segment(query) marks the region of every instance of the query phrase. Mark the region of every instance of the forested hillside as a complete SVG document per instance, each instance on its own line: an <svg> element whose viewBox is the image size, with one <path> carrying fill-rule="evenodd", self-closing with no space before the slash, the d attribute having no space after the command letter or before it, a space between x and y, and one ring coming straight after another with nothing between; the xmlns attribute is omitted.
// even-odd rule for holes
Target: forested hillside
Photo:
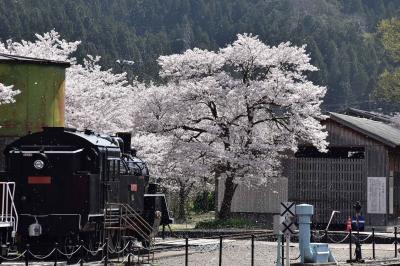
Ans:
<svg viewBox="0 0 400 266"><path fill-rule="evenodd" d="M194 47L215 49L231 42L237 33L249 32L259 35L261 40L273 45L283 41L290 41L298 45L307 44L315 65L322 71L313 74L312 79L319 84L329 86L324 106L329 110L343 109L347 106L366 108L371 106L371 93L376 84L379 73L390 63L386 59L383 49L375 36L376 26L381 19L398 15L400 1L396 0L117 0L0 0L0 38L4 40L9 38L20 39L32 39L34 33L42 33L56 28L67 40L81 40L82 44L77 55L79 59L85 54L101 55L105 66L120 70L121 66L115 64L116 59L135 60L135 66L126 66L122 69L134 74L145 80L157 79L158 67L156 61L159 55L175 53Z"/></svg>

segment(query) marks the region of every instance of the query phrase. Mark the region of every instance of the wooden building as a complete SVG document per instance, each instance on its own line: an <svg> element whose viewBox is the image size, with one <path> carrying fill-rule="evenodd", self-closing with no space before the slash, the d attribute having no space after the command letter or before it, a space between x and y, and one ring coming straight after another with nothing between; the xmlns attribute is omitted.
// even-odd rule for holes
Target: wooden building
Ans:
<svg viewBox="0 0 400 266"><path fill-rule="evenodd" d="M315 215L313 221L319 223L327 223L333 210L337 210L341 213L335 217L334 223L343 223L350 216L354 216L355 212L353 205L356 201L360 201L362 206L362 213L365 218L366 226L389 226L399 223L400 205L400 130L387 123L388 119L365 112L359 112L353 109L349 115L331 113L328 119L324 123L328 132L329 153L320 153L314 148L307 146L300 147L294 158L290 159L285 170L288 180L288 196L290 201L309 203L315 205Z"/></svg>
<svg viewBox="0 0 400 266"><path fill-rule="evenodd" d="M4 158L3 151L6 145L19 137L42 130L42 127L49 126L64 126L64 105L65 83L65 69L71 65L67 62L62 62L36 58L25 57L0 53L0 83L7 85L14 85L14 89L18 89L22 92L15 97L16 102L11 104L4 104L0 106L0 170L3 170L4 164Z"/></svg>
<svg viewBox="0 0 400 266"><path fill-rule="evenodd" d="M303 145L296 154L286 160L282 178L272 186L261 188L247 188L239 186L232 204L232 212L242 216L258 219L265 219L269 224L271 215L279 213L279 201L293 201L297 203L309 203L315 206L314 222L323 224L327 223L333 210L341 211L334 216L333 223L343 224L349 216L354 216L355 212L353 206L356 201L360 201L362 206L362 215L365 216L366 226L380 226L385 227L400 223L399 217L400 213L400 130L388 124L389 118L371 113L350 109L348 114L330 113L329 118L323 121L328 132L329 153L321 153L311 146ZM219 189L218 193L221 199L223 190Z"/></svg>

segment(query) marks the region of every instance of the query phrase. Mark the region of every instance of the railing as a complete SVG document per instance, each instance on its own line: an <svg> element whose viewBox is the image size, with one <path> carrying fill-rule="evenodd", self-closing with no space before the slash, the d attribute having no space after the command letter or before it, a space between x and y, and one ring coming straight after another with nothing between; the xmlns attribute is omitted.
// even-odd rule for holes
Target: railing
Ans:
<svg viewBox="0 0 400 266"><path fill-rule="evenodd" d="M118 250L113 250L109 245L108 241L107 241L96 249L92 250L84 245L84 243L81 239L80 245L76 245L72 251L66 254L64 250L58 243L54 243L53 249L49 250L47 254L34 254L29 244L26 245L26 249L17 253L7 254L5 257L4 254L0 254L0 261L5 262L9 265L31 265L31 262L45 261L49 262L54 260L54 265L59 265L60 259L66 261L68 265L73 262L76 265L115 265L115 263L110 261L110 257L117 258L119 263L121 256L123 259L122 264L127 265L140 265L145 262L145 258L147 257L147 263L150 263L150 253L146 254L143 254L143 250L136 246L134 241L130 240L122 247ZM137 263L133 260L137 257ZM154 260L154 255L152 259Z"/></svg>
<svg viewBox="0 0 400 266"><path fill-rule="evenodd" d="M124 222L133 229L137 231L141 237L145 239L151 246L152 234L153 228L146 222L142 216L133 209L130 205L124 204L123 205L124 209L124 213L123 218Z"/></svg>
<svg viewBox="0 0 400 266"><path fill-rule="evenodd" d="M122 227L130 229L134 231L144 240L151 244L152 236L152 232L153 228L149 225L145 219L129 205L120 203L107 203L105 213L106 214L105 221L112 221L116 217L107 217L108 211L106 210L111 210L116 207L120 209L120 215L119 220L120 218ZM107 222L106 225L107 227Z"/></svg>
<svg viewBox="0 0 400 266"><path fill-rule="evenodd" d="M1 209L0 224L2 224L13 228L12 236L14 237L17 231L18 227L18 214L15 205L14 201L15 189L15 182L0 182L0 186L2 187L2 196Z"/></svg>

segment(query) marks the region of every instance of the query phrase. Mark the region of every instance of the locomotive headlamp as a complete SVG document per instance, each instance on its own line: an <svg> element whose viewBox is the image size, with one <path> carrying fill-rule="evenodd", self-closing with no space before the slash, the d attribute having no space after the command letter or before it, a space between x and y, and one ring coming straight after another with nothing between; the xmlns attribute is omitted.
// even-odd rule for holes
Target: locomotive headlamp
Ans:
<svg viewBox="0 0 400 266"><path fill-rule="evenodd" d="M39 170L43 169L44 165L44 162L42 160L38 159L39 160L35 160L33 164L34 168L38 170Z"/></svg>

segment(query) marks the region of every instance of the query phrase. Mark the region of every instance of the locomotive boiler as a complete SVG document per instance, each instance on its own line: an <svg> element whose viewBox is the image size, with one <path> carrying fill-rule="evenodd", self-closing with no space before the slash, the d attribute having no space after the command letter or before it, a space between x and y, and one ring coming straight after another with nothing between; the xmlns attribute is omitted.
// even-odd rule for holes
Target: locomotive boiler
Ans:
<svg viewBox="0 0 400 266"><path fill-rule="evenodd" d="M168 225L174 221L170 218L164 195L159 193L154 189L155 185L149 183L149 171L145 162L138 158L130 146L130 134L122 133L112 136L95 133L89 130L81 131L60 127L48 127L41 132L30 134L20 138L7 146L4 152L6 160L6 172L2 174L10 181L15 182L15 194L13 198L18 218L18 229L11 234L3 232L1 236L2 244L10 241L10 235L19 247L23 247L27 243L41 251L45 245L50 246L57 242L66 246L83 242L93 248L109 240L115 247L128 237L135 238L149 246L160 225Z"/></svg>

